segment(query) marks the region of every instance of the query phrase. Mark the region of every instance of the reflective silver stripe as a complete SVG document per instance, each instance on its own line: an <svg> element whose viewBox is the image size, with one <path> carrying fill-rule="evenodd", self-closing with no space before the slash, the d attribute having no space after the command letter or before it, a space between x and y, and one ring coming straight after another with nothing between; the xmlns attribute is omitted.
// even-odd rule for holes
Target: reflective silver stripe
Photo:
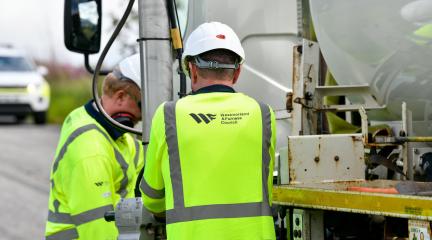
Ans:
<svg viewBox="0 0 432 240"><path fill-rule="evenodd" d="M65 224L73 224L73 222L70 214L66 213L54 212L49 210L48 215L48 220L49 222Z"/></svg>
<svg viewBox="0 0 432 240"><path fill-rule="evenodd" d="M123 156L119 153L117 149L114 149L117 162L119 163L122 169L123 174L123 178L121 181L119 190L116 192L121 195L122 199L123 198L127 195L127 190L128 178L127 173L128 165L126 161L124 160Z"/></svg>
<svg viewBox="0 0 432 240"><path fill-rule="evenodd" d="M198 206L185 208L181 208L169 210L166 211L167 224L197 220L209 219L224 218L237 218L244 217L267 216L271 216L271 212L266 209L269 209L268 203L262 202L257 202L253 203L226 204Z"/></svg>
<svg viewBox="0 0 432 240"><path fill-rule="evenodd" d="M158 190L153 188L150 186L149 186L144 177L141 179L140 188L143 192L145 194L149 197L155 199L161 199L165 197L165 189Z"/></svg>
<svg viewBox="0 0 432 240"><path fill-rule="evenodd" d="M134 163L136 168L138 166L138 162L140 157L140 154L141 150L140 145L138 141L134 140L135 146L135 154Z"/></svg>
<svg viewBox="0 0 432 240"><path fill-rule="evenodd" d="M66 152L70 144L79 136L85 132L90 131L88 130L96 129L100 131L96 125L94 124L90 124L81 127L72 132L67 139L60 150L59 153L56 158L53 165L52 173L53 175L56 171L58 167L58 165L61 159L63 159L64 155ZM55 209L55 212L58 212L59 206L60 204L58 200L54 200L53 204ZM52 179L51 182L52 190L54 187L54 179Z"/></svg>
<svg viewBox="0 0 432 240"><path fill-rule="evenodd" d="M184 204L184 198L182 178L178 144L176 123L175 102L167 102L164 107L165 129L166 140L168 148L170 171L173 192L174 204L174 209L166 211L167 223L171 223L204 219L221 218L247 217L258 216L271 216L271 210L269 205L268 188L269 166L271 157L269 151L271 143L271 115L270 108L265 104L259 103L262 121L262 202L256 203L222 204L187 207Z"/></svg>
<svg viewBox="0 0 432 240"><path fill-rule="evenodd" d="M77 230L74 227L73 229L69 229L62 231L59 232L49 236L46 236L46 240L67 240L78 239L79 237Z"/></svg>
<svg viewBox="0 0 432 240"><path fill-rule="evenodd" d="M64 156L67 150L69 145L79 136L85 132L91 130L96 130L104 136L108 140L106 141L112 142L111 138L95 124L90 124L81 127L72 132L66 141L63 145L54 163L53 168L53 174L57 170L59 162ZM116 159L122 169L123 177L121 181L119 190L117 192L123 199L127 195L127 191L128 179L127 173L128 165L118 150L113 146L114 151ZM52 181L52 186L54 186L54 181ZM58 213L58 205L56 208Z"/></svg>
<svg viewBox="0 0 432 240"><path fill-rule="evenodd" d="M166 139L168 150L169 158L170 174L172 185L174 204L174 209L180 208L184 208L184 198L183 185L181 171L181 167L179 153L177 134L176 121L176 115L175 110L176 102L166 102L164 106L164 111L165 131Z"/></svg>
<svg viewBox="0 0 432 240"><path fill-rule="evenodd" d="M269 203L269 199L268 198L269 194L268 187L269 168L270 160L270 155L269 150L271 143L271 137L272 133L271 128L271 115L269 106L265 104L261 103L258 104L260 104L262 119L262 170L263 198L263 202L268 203Z"/></svg>
<svg viewBox="0 0 432 240"><path fill-rule="evenodd" d="M80 127L73 132L69 136L63 145L56 158L53 165L53 171L51 172L55 173L58 167L59 162L63 157L67 150L70 144L79 136L85 132L90 130L93 129L98 129L96 125L94 124L91 124Z"/></svg>
<svg viewBox="0 0 432 240"><path fill-rule="evenodd" d="M120 153L114 146L113 148L115 153L115 157L117 161L121 167L123 175L123 178L120 183L120 187L117 192L123 199L127 194L127 189L128 180L127 171L129 166ZM95 129L100 132L108 141L111 141L111 138L104 132L101 129L97 128Z"/></svg>
<svg viewBox="0 0 432 240"><path fill-rule="evenodd" d="M65 213L55 212L49 211L48 218L49 222L65 224L73 224L77 226L104 217L105 212L112 211L113 211L113 206L111 205L107 205L101 207L89 210L76 215L71 216L69 213Z"/></svg>
<svg viewBox="0 0 432 240"><path fill-rule="evenodd" d="M102 218L104 218L104 214L109 211L113 211L114 209L112 205L108 205L86 211L82 213L75 215L72 216L72 220L76 226L87 223L88 222Z"/></svg>

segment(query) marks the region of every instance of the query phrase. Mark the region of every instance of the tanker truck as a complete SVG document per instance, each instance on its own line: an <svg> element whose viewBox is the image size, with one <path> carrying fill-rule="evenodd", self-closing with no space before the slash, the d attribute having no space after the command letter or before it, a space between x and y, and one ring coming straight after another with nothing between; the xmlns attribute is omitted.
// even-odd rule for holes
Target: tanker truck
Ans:
<svg viewBox="0 0 432 240"><path fill-rule="evenodd" d="M181 59L182 36L186 36L202 22L219 21L231 26L238 35L245 50L246 58L237 89L273 107L277 121L277 152L274 176L273 202L276 209L275 224L280 239L430 239L432 214L432 148L430 144L432 140L432 95L428 93L432 88L432 0L276 0L269 2L257 0L240 1L184 0L138 0L139 30L137 37L141 59L141 73L144 103L142 133L134 129L129 130L142 136L142 142L148 142L148 132L151 118L157 106L162 102L184 96L190 89L178 63L173 59ZM132 8L133 0L129 1L126 11L114 33L103 50L95 69L89 66L88 55L99 52L101 31L101 0L65 0L65 43L69 50L85 54L86 66L97 79L105 55ZM148 225L152 219L141 217L141 209L129 209L137 199L121 201L114 216L122 239L131 232L139 231L140 221L129 225L132 216ZM141 235L142 239L150 239L147 226Z"/></svg>

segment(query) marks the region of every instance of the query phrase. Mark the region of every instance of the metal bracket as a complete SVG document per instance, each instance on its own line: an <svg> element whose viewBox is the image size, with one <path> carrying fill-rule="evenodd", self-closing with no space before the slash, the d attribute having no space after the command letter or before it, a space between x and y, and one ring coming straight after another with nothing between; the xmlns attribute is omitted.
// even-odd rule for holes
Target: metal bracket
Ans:
<svg viewBox="0 0 432 240"><path fill-rule="evenodd" d="M362 141L362 135L358 134L335 134L331 135L322 135L288 136L288 156L289 184L310 183L336 181L352 181L365 179L364 147ZM338 146L336 149L334 146Z"/></svg>
<svg viewBox="0 0 432 240"><path fill-rule="evenodd" d="M305 240L324 239L324 230L323 211L317 210L312 210L294 209L293 214L293 224L292 228L293 236L293 240Z"/></svg>
<svg viewBox="0 0 432 240"><path fill-rule="evenodd" d="M403 171L408 178L409 179L413 180L414 178L413 163L413 155L409 154L412 150L412 146L409 142L405 142L403 146L403 161L404 165L403 167ZM402 102L402 130L405 131L401 134L409 136L412 135L412 113L407 107L406 102Z"/></svg>
<svg viewBox="0 0 432 240"><path fill-rule="evenodd" d="M317 86L319 74L319 47L318 43L303 39L302 46L294 46L293 74L294 72L292 87L293 85L293 103L298 103L292 105L293 113L293 127L292 129L293 135L307 135L316 133L316 125L318 119L316 114L314 114L312 100L315 87Z"/></svg>
<svg viewBox="0 0 432 240"><path fill-rule="evenodd" d="M368 136L368 118L365 110L362 106L361 108L360 106L359 113L361 117L361 122L362 136L364 145L367 146L369 141Z"/></svg>
<svg viewBox="0 0 432 240"><path fill-rule="evenodd" d="M379 105L373 95L371 95L369 85L323 86L319 86L319 69L320 51L318 43L304 39L302 45L294 46L293 74L293 93L287 96L287 109L293 111L293 127L292 129L293 135L307 135L316 134L318 127L317 125L319 116L318 111L358 111L362 108L366 110L371 110L384 109L386 105ZM364 102L347 105L323 105L322 102L325 96L357 96L362 98Z"/></svg>
<svg viewBox="0 0 432 240"><path fill-rule="evenodd" d="M370 88L368 84L364 85L350 85L328 86L317 86L315 89L315 93L317 98L322 98L326 96L355 96L357 95L363 98L364 103L360 104L344 105L316 105L315 108L321 111L358 111L362 106L366 110L384 109L387 105L379 105L376 101L374 97L370 93Z"/></svg>

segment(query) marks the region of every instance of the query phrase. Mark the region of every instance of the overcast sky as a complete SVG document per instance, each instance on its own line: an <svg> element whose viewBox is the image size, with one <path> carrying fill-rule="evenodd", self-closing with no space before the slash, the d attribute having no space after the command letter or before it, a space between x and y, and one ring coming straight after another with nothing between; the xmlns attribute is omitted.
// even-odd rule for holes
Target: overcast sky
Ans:
<svg viewBox="0 0 432 240"><path fill-rule="evenodd" d="M61 63L70 63L76 65L83 65L83 55L70 52L65 48L63 41L63 22L64 0L0 0L0 44L11 43L16 46L23 48L34 58L45 61L54 60ZM103 1L103 13L116 12L119 16L126 6L127 1L123 0L111 0L107 1ZM107 33L107 22L108 19L104 13L103 23L103 32ZM116 63L120 57L113 53L107 58ZM95 62L97 57L91 57ZM106 37L103 37L103 41L106 41Z"/></svg>

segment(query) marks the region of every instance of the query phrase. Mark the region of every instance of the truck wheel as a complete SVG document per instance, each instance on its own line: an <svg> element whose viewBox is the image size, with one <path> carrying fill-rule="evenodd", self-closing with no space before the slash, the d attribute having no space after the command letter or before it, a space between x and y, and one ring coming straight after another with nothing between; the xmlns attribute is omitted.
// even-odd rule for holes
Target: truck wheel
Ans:
<svg viewBox="0 0 432 240"><path fill-rule="evenodd" d="M34 120L36 124L45 124L46 122L46 113L45 111L43 112L34 112L33 114Z"/></svg>

